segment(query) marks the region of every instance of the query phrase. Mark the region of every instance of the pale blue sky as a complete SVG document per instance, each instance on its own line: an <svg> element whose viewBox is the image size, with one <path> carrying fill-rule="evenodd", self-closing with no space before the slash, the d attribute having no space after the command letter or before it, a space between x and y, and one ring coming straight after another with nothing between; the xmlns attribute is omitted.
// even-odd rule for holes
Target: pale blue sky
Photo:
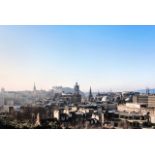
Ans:
<svg viewBox="0 0 155 155"><path fill-rule="evenodd" d="M4 87L9 90L19 90L32 89L35 80L38 89L49 89L53 86L58 85L68 86L72 87L76 81L80 83L81 90L87 91L91 85L93 90L97 91L116 90L133 90L149 87L155 87L155 26L0 26L0 87Z"/></svg>

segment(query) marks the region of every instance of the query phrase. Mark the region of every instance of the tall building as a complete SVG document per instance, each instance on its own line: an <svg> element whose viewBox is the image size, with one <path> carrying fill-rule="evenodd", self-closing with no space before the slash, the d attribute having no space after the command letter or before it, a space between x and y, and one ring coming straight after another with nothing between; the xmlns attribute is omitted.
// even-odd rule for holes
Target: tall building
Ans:
<svg viewBox="0 0 155 155"><path fill-rule="evenodd" d="M93 101L93 97L91 88L90 86L89 97L88 98L90 102Z"/></svg>

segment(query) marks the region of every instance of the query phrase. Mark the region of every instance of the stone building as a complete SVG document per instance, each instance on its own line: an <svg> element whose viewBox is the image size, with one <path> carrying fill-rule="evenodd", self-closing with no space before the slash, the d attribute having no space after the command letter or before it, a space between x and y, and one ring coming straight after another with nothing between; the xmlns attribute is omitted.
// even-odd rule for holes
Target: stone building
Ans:
<svg viewBox="0 0 155 155"><path fill-rule="evenodd" d="M148 105L148 107L155 107L155 95L137 95L139 96L134 96L133 99L133 103L144 103Z"/></svg>
<svg viewBox="0 0 155 155"><path fill-rule="evenodd" d="M81 96L80 92L80 88L77 82L74 87L74 93L62 93L61 98L65 103L69 105L70 104L76 104L81 103L82 96Z"/></svg>

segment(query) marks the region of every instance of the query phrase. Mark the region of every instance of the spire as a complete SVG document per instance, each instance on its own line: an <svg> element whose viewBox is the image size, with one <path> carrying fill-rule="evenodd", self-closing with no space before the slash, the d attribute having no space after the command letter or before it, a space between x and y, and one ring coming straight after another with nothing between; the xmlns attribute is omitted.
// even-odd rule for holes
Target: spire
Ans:
<svg viewBox="0 0 155 155"><path fill-rule="evenodd" d="M36 86L34 81L34 86L33 91L36 91Z"/></svg>
<svg viewBox="0 0 155 155"><path fill-rule="evenodd" d="M36 99L37 91L36 86L34 82L33 93L33 95Z"/></svg>
<svg viewBox="0 0 155 155"><path fill-rule="evenodd" d="M89 101L92 101L93 98L91 86L90 85L89 97Z"/></svg>
<svg viewBox="0 0 155 155"><path fill-rule="evenodd" d="M89 95L92 95L91 85L90 87L90 91Z"/></svg>

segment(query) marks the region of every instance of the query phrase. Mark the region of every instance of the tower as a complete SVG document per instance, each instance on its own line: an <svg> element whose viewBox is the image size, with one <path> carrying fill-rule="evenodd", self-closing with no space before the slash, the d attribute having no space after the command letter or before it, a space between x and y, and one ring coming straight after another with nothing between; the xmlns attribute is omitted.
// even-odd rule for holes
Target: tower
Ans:
<svg viewBox="0 0 155 155"><path fill-rule="evenodd" d="M76 83L74 87L74 94L72 96L72 103L81 103L81 99L80 88L77 82Z"/></svg>
<svg viewBox="0 0 155 155"><path fill-rule="evenodd" d="M74 87L74 94L79 95L80 93L80 88L77 82L76 83Z"/></svg>
<svg viewBox="0 0 155 155"><path fill-rule="evenodd" d="M89 97L89 98L90 103L93 99L93 97L91 88L90 86Z"/></svg>

